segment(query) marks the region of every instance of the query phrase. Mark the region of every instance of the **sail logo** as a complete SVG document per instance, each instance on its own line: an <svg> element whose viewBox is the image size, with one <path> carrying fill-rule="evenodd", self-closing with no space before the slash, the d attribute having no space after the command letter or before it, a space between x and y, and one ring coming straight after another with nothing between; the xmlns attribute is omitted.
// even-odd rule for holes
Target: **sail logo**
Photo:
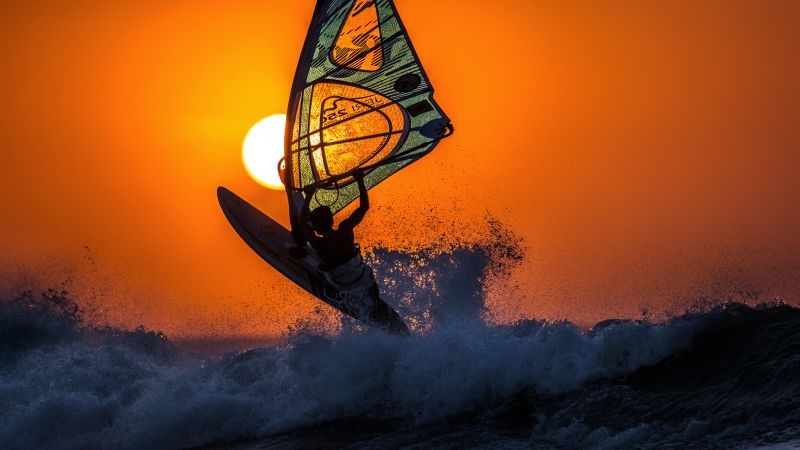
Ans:
<svg viewBox="0 0 800 450"><path fill-rule="evenodd" d="M350 99L338 99L337 103L342 100L347 100L347 105L345 106L333 111L327 110L321 117L322 123L324 124L329 121L337 119L344 119L351 114L369 110L379 107L387 102L385 98L377 95L374 95L366 98Z"/></svg>

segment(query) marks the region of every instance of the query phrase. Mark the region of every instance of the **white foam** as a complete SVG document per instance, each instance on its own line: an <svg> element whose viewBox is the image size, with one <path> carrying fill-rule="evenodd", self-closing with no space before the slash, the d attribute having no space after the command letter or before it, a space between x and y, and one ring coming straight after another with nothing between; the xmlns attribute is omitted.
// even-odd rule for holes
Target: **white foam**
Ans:
<svg viewBox="0 0 800 450"><path fill-rule="evenodd" d="M68 338L24 352L0 369L0 441L12 448L174 448L269 434L344 417L407 418L422 424L499 405L523 390L549 396L577 389L595 380L619 376L656 362L686 345L696 329L695 321L687 319L659 325L630 322L618 322L588 333L569 323L522 322L512 326L489 326L481 319L483 285L488 254L465 250L424 258L388 252L375 257L376 271L388 276L392 266L392 284L384 286L390 300L416 324L417 333L405 339L376 332L358 332L358 327L344 326L340 335L328 336L299 331L284 344L208 361L167 350L164 343L141 331L135 333L107 332L92 336L70 334ZM620 433L591 431L585 442L634 442L644 431L637 428Z"/></svg>

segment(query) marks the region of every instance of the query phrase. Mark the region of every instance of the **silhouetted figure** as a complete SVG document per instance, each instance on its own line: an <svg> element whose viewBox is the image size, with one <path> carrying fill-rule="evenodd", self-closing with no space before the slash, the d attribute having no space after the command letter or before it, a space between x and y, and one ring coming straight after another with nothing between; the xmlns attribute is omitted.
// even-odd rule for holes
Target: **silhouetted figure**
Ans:
<svg viewBox="0 0 800 450"><path fill-rule="evenodd" d="M369 208L369 201L362 171L356 171L353 176L358 184L360 195L360 205L350 216L342 221L337 228L333 228L333 214L328 206L320 206L313 211L309 211L314 192L307 192L300 218L301 230L305 239L317 253L322 262L319 268L324 277L341 292L347 293L355 302L351 304L356 308L365 308L372 321L379 323L398 323L390 320L396 314L380 297L380 293L371 268L363 262L359 246L355 243L354 228L361 222ZM400 322L402 326L394 326L390 331L400 334L408 334L407 328Z"/></svg>
<svg viewBox="0 0 800 450"><path fill-rule="evenodd" d="M333 226L333 216L329 207L322 205L309 213L311 200L314 196L313 192L307 194L300 218L300 222L305 239L317 253L324 264L323 270L331 271L349 262L357 256L360 261L360 252L358 247L355 243L354 229L363 219L369 208L369 201L366 187L363 179L364 173L358 170L353 176L357 181L360 193L360 206L348 218L343 220L335 230Z"/></svg>

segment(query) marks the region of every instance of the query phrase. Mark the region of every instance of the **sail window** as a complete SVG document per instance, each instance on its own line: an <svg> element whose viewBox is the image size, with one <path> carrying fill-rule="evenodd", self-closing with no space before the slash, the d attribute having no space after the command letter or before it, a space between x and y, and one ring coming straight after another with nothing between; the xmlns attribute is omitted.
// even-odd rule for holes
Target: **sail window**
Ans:
<svg viewBox="0 0 800 450"><path fill-rule="evenodd" d="M333 60L338 66L365 71L375 71L381 68L383 64L383 53L381 32L375 0L357 0L353 5L339 33L332 51Z"/></svg>

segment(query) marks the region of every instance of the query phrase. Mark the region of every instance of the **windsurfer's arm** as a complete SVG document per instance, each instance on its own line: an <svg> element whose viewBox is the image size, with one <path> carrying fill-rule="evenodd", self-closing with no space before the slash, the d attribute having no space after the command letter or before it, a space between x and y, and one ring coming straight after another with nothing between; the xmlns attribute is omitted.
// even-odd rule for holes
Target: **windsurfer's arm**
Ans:
<svg viewBox="0 0 800 450"><path fill-rule="evenodd" d="M354 228L362 221L369 208L369 200L366 186L363 179L364 173L359 170L353 175L358 184L360 194L359 207L346 219L340 224L339 229L343 227Z"/></svg>

